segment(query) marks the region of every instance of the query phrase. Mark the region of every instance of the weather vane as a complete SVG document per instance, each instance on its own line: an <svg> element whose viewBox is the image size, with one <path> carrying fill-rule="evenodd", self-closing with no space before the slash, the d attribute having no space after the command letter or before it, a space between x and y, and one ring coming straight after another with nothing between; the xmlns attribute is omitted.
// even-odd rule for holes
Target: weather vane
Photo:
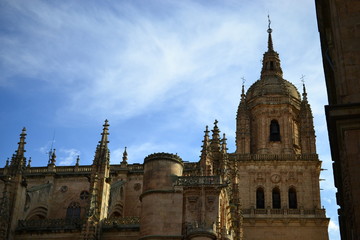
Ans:
<svg viewBox="0 0 360 240"><path fill-rule="evenodd" d="M271 25L271 21L268 13L268 33L271 33L272 32Z"/></svg>
<svg viewBox="0 0 360 240"><path fill-rule="evenodd" d="M300 80L301 78L301 81L304 85L305 81L304 78L305 80L305 75L302 74Z"/></svg>
<svg viewBox="0 0 360 240"><path fill-rule="evenodd" d="M247 80L243 77L241 78L242 80L242 85L244 85L244 84L246 81Z"/></svg>

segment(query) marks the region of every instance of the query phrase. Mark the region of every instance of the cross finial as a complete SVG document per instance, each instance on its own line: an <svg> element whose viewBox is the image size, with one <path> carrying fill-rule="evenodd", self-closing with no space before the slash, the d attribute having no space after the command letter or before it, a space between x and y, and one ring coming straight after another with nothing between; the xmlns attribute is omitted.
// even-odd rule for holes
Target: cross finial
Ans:
<svg viewBox="0 0 360 240"><path fill-rule="evenodd" d="M304 84L305 82L304 78L305 80L305 75L302 74L301 78L300 78L302 83Z"/></svg>
<svg viewBox="0 0 360 240"><path fill-rule="evenodd" d="M242 85L244 85L244 84L246 81L247 80L243 77L241 78L242 80Z"/></svg>

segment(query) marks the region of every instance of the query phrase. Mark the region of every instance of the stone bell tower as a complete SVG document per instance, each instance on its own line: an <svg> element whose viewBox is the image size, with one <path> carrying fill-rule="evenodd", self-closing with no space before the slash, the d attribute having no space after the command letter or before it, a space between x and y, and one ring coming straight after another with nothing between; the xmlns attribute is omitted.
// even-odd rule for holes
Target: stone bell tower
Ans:
<svg viewBox="0 0 360 240"><path fill-rule="evenodd" d="M302 98L294 85L283 78L283 73L280 63L279 54L274 50L272 38L272 31L269 20L268 35L268 50L264 53L260 79L247 90L246 95L243 85L240 103L237 111L236 152L230 156L237 166L239 182L239 189L243 218L244 239L312 239L316 240L328 238L327 228L329 220L325 215L325 210L321 208L320 197L319 177L321 168L321 162L316 154L315 141L315 134L311 109L307 99L307 94L304 85Z"/></svg>

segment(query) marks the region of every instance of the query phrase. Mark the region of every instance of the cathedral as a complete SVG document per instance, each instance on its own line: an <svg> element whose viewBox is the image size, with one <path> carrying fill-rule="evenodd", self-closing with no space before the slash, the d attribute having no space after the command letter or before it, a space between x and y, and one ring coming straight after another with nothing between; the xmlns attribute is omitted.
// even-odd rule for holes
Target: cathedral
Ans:
<svg viewBox="0 0 360 240"><path fill-rule="evenodd" d="M18 147L11 159L0 171L0 189L2 193L0 201L0 239L19 240L42 239L117 240L153 240L157 239L180 240L258 240L262 239L301 240L328 240L328 219L321 205L319 179L321 163L316 152L315 135L312 113L304 84L301 95L293 84L283 78L279 55L273 48L272 31L269 24L267 50L263 56L260 78L246 92L243 85L236 116L236 152L228 152L226 136L220 133L220 123L216 120L210 129L206 126L202 143L200 160L186 163L177 154L165 153L154 153L145 157L142 164L129 164L126 149L120 164L111 164L108 146L109 122L105 121L99 142L91 165L79 165L79 161L73 166L56 166L56 152L52 152L47 167L32 167L25 157L26 129L22 130Z"/></svg>

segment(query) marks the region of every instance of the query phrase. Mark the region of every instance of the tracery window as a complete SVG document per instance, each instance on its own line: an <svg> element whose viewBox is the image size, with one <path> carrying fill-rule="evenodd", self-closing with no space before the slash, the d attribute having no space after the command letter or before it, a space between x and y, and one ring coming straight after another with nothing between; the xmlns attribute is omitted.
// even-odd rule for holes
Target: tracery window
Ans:
<svg viewBox="0 0 360 240"><path fill-rule="evenodd" d="M70 204L67 209L66 216L67 219L78 219L80 218L81 208L79 203L77 202L74 202L70 203Z"/></svg>
<svg viewBox="0 0 360 240"><path fill-rule="evenodd" d="M256 208L259 209L264 209L265 207L265 206L264 189L260 187L256 190Z"/></svg>
<svg viewBox="0 0 360 240"><path fill-rule="evenodd" d="M297 207L297 196L295 188L291 187L288 192L288 196L289 206L290 209L296 209Z"/></svg>
<svg viewBox="0 0 360 240"><path fill-rule="evenodd" d="M281 140L280 135L280 128L277 120L272 120L270 126L270 141L279 141Z"/></svg>
<svg viewBox="0 0 360 240"><path fill-rule="evenodd" d="M279 187L278 189L277 187L272 190L272 204L274 209L280 209L281 207L281 203L280 192Z"/></svg>

